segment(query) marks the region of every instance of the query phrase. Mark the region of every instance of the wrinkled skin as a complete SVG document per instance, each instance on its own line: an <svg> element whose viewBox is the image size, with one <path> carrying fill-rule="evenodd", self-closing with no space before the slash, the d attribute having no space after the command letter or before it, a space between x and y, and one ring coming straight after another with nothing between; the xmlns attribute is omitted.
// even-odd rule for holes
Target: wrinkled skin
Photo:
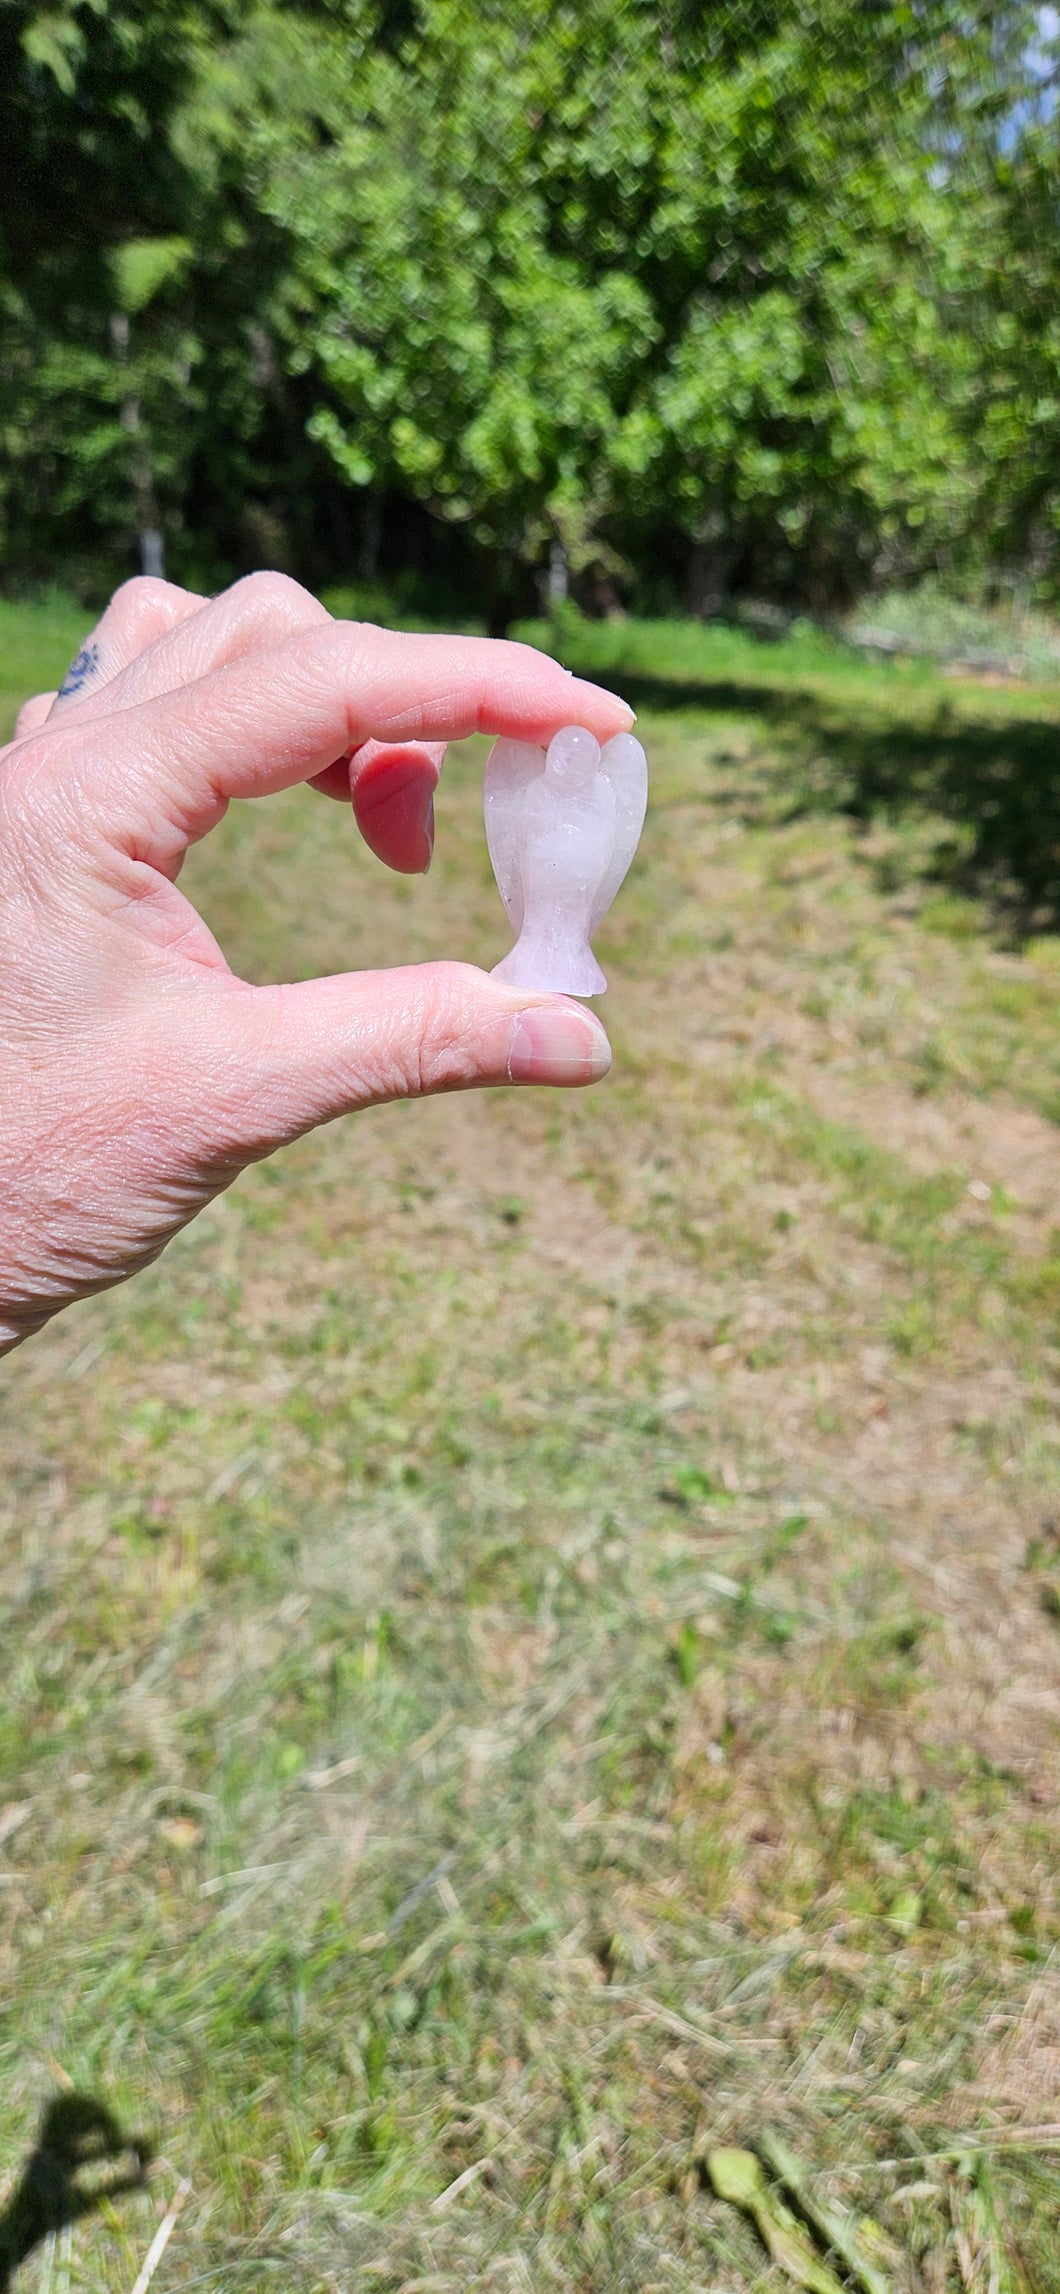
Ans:
<svg viewBox="0 0 1060 2294"><path fill-rule="evenodd" d="M336 620L285 576L258 574L209 602L160 581L134 580L117 593L61 691L26 703L13 742L0 751L0 1352L10 1349L70 1301L132 1275L245 1166L327 1119L393 1098L510 1081L582 1085L605 1072L611 1056L598 1021L564 999L504 988L473 967L446 962L258 988L235 978L212 934L176 885L185 850L219 823L233 797L260 797L305 780L349 805L371 849L389 866L411 873L428 865L433 837L433 792L447 741L477 730L546 742L561 725L579 721L604 740L632 722L625 705L526 647L488 640L402 635Z"/></svg>

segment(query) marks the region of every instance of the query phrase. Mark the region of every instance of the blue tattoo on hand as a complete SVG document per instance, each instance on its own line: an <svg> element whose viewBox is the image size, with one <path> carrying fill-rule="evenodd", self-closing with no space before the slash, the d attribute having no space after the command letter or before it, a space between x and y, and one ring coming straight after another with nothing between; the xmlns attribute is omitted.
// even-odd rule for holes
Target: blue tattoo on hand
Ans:
<svg viewBox="0 0 1060 2294"><path fill-rule="evenodd" d="M79 650L61 685L57 698L69 697L81 690L98 670L100 657L98 644L91 640Z"/></svg>

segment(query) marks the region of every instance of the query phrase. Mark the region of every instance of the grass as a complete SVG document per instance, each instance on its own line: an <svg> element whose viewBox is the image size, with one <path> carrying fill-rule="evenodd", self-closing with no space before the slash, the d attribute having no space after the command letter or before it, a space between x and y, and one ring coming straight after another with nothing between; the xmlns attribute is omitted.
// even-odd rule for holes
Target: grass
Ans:
<svg viewBox="0 0 1060 2294"><path fill-rule="evenodd" d="M791 791L834 770L837 739L917 741L943 710L1002 749L1057 702L715 636L630 628L585 636L595 667L640 686L655 794L640 859L603 936L617 1068L601 1091L397 1106L328 1130L249 1174L132 1287L77 1309L4 1365L0 1563L7 1679L0 1724L1 2169L13 2189L50 2097L85 2096L156 2153L148 2189L107 2198L23 2259L17 2286L126 2294L178 2179L192 2180L154 2294L195 2287L780 2294L786 2284L745 2217L712 2194L705 2152L780 2130L819 2199L872 2222L894 2294L1000 2287L1057 2294L1060 2165L1047 2137L1060 2093L1057 1864L1060 1272L1055 939L999 943L989 906L936 877L940 813L909 801L858 817ZM426 885L382 877L333 809L300 794L234 812L186 876L237 967L257 978L452 952L490 963L504 944L477 812L482 750L470 743L446 768L436 864ZM80 633L6 610L5 686L53 682Z"/></svg>
<svg viewBox="0 0 1060 2294"><path fill-rule="evenodd" d="M74 600L58 592L43 603L31 604L0 598L0 738L7 739L18 707L30 693L56 687L83 639L92 618Z"/></svg>
<svg viewBox="0 0 1060 2294"><path fill-rule="evenodd" d="M801 812L841 810L864 826L918 823L937 881L957 891L984 893L1017 936L1055 927L1060 913L1060 692L1056 683L944 674L927 658L867 663L861 652L806 624L776 644L763 643L739 629L688 622L591 622L567 613L559 625L525 624L521 634L555 650L583 673L622 679L631 698L644 709L705 708L750 722L766 734L774 763L765 790L778 821Z"/></svg>
<svg viewBox="0 0 1060 2294"><path fill-rule="evenodd" d="M983 608L955 599L929 581L913 591L886 593L854 617L853 630L865 642L881 642L895 650L971 664L1013 665L1021 674L1053 680L1060 670L1060 647L1056 625L1050 617L1030 609L1011 591L1008 607Z"/></svg>

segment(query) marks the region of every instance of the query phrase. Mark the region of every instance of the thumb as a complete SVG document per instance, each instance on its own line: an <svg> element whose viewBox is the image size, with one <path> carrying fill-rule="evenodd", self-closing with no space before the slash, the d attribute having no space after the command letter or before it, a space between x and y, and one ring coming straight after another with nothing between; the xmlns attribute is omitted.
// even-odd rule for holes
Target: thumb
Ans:
<svg viewBox="0 0 1060 2294"><path fill-rule="evenodd" d="M505 987L474 967L455 963L435 963L254 989L229 978L208 990L222 1000L212 1024L214 1087L202 1101L202 1120L218 1124L220 1151L252 1159L341 1114L391 1100L509 1082L577 1086L600 1080L612 1064L608 1040L596 1016L574 1001ZM201 1073L202 1015L195 1025Z"/></svg>

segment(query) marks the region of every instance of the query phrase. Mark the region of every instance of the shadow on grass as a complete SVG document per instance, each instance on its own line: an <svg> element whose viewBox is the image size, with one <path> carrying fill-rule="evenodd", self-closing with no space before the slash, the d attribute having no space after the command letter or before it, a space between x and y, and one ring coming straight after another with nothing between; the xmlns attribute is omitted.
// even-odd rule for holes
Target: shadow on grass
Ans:
<svg viewBox="0 0 1060 2294"><path fill-rule="evenodd" d="M614 672L633 707L659 712L694 709L760 716L773 728L790 755L789 812L834 808L861 819L918 808L942 815L960 832L957 851L945 870L949 882L987 897L1015 931L1055 928L1060 922L1060 720L972 716L966 700L960 709L946 695L831 691L738 679L673 681Z"/></svg>
<svg viewBox="0 0 1060 2294"><path fill-rule="evenodd" d="M36 2142L0 2215L0 2294L11 2287L15 2271L46 2238L94 2211L98 2206L120 2194L143 2187L152 2151L141 2139L125 2136L111 2112L94 2098L74 2093L55 2098L46 2108Z"/></svg>

